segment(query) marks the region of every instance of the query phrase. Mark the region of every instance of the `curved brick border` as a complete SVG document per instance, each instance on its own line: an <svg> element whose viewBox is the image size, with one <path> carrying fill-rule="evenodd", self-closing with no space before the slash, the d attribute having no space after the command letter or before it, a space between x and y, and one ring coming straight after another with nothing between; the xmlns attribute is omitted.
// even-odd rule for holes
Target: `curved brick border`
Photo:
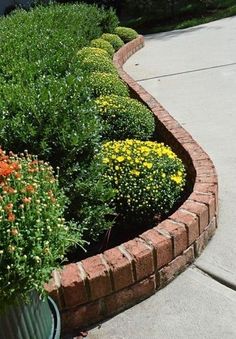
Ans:
<svg viewBox="0 0 236 339"><path fill-rule="evenodd" d="M217 225L218 203L218 185L216 172L213 164L209 157L203 150L179 124L158 102L128 75L124 71L122 67L125 61L133 54L144 45L144 38L141 36L121 48L114 56L114 63L118 70L121 77L128 84L134 95L151 109L157 118L157 129L167 142L184 161L193 181L193 191L180 208L167 219L152 229L145 232L138 237L119 246L74 264L67 264L62 271L53 273L53 278L47 286L47 290L57 303L61 312L63 327L64 331L83 328L111 316L153 294L169 282L189 265L201 252L215 231Z"/></svg>

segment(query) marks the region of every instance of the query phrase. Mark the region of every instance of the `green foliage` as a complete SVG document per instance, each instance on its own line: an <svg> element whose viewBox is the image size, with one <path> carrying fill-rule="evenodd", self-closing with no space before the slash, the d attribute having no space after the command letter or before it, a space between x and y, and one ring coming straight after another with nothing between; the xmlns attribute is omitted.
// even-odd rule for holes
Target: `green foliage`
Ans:
<svg viewBox="0 0 236 339"><path fill-rule="evenodd" d="M95 101L97 105L104 123L103 134L104 139L113 140L122 140L130 138L135 139L146 140L150 139L153 135L155 128L155 124L153 115L151 111L145 106L138 101L127 97L123 97L115 95L108 96L102 96L96 99Z"/></svg>
<svg viewBox="0 0 236 339"><path fill-rule="evenodd" d="M78 229L75 230L73 223L66 223L63 217L66 199L64 195L59 189L58 180L54 178L52 168L47 164L37 160L37 158L29 155L19 157L15 155L6 156L0 149L0 172L1 178L0 195L1 199L0 212L1 223L0 224L0 236L1 240L0 247L0 287L1 291L0 298L0 308L3 308L20 297L25 298L32 289L42 292L44 288L44 283L49 280L52 272L63 259L65 252L68 247L77 243L81 243L81 235Z"/></svg>
<svg viewBox="0 0 236 339"><path fill-rule="evenodd" d="M115 50L116 51L121 48L124 44L124 43L120 37L118 35L114 34L107 33L103 33L101 37L103 39L107 41L112 45Z"/></svg>
<svg viewBox="0 0 236 339"><path fill-rule="evenodd" d="M86 84L87 86L90 90L92 96L94 97L98 97L102 95L106 95L115 94L121 96L129 96L129 93L127 85L116 75L112 74L97 72L95 72L86 77Z"/></svg>
<svg viewBox="0 0 236 339"><path fill-rule="evenodd" d="M138 34L134 29L125 27L120 27L120 26L115 29L115 33L125 42L128 42L136 38L137 38Z"/></svg>
<svg viewBox="0 0 236 339"><path fill-rule="evenodd" d="M97 240L99 235L112 226L113 222L113 218L109 218L114 214L114 208L110 207L110 202L114 195L114 191L109 183L104 181L103 175L104 171L104 166L101 162L99 157L94 161L93 161L89 167L82 167L78 164L70 169L70 175L75 179L68 182L73 182L72 187L68 187L71 204L71 212L73 217L77 220L84 232L85 238L89 240Z"/></svg>
<svg viewBox="0 0 236 339"><path fill-rule="evenodd" d="M102 151L103 162L106 166L105 178L112 186L116 192L116 196L114 201L117 211L126 221L143 222L151 219L156 215L161 215L168 212L180 196L185 184L185 169L180 159L172 152L170 148L159 143L148 141L130 140L128 139L124 141L111 141L104 144Z"/></svg>
<svg viewBox="0 0 236 339"><path fill-rule="evenodd" d="M115 29L119 24L119 20L114 9L111 6L105 10L104 11L102 6L101 13L101 27L103 32L106 32L113 33Z"/></svg>
<svg viewBox="0 0 236 339"><path fill-rule="evenodd" d="M103 49L108 52L108 54L112 57L114 55L115 51L111 44L107 41L103 39L100 38L92 40L90 44L92 48L93 47Z"/></svg>
<svg viewBox="0 0 236 339"><path fill-rule="evenodd" d="M104 201L109 195L110 189L102 185L99 170L94 170L93 185L100 189L104 197L98 214L94 209L95 197L92 207L88 204L93 201L89 197L91 184L88 177L85 183L88 187L87 194L86 189L75 191L75 180L85 169L89 171L93 159L100 146L100 139L102 127L96 107L91 98L90 90L86 85L83 70L78 68L77 59L78 48L89 44L90 40L99 36L103 33L106 15L105 11L96 7L83 4L79 5L52 5L36 8L28 12L22 10L16 12L9 17L0 19L0 54L0 143L5 149L20 152L27 148L31 154L39 154L40 158L51 162L54 168L60 166L60 184L66 189L66 193L71 199L72 205L75 196L85 202L88 193L88 203L77 203L77 212L68 210L68 218L75 214L85 216L83 208L90 209L90 219L94 222L90 225L86 224L87 228L91 227L91 234L97 234L96 227L100 228L103 222L103 229L110 226L110 222L106 221L107 208ZM81 216L80 225L84 224ZM111 30L115 29L111 24ZM108 58L104 57L107 63Z"/></svg>
<svg viewBox="0 0 236 339"><path fill-rule="evenodd" d="M11 16L0 19L0 35L1 39L0 50L0 71L1 77L9 81L19 81L30 82L41 76L46 75L64 76L65 72L67 72L70 64L79 48L88 44L91 40L100 36L104 32L101 26L104 19L104 10L99 9L95 6L90 6L83 4L78 5L50 5L43 7L38 7L28 12L22 10L14 12Z"/></svg>
<svg viewBox="0 0 236 339"><path fill-rule="evenodd" d="M76 63L72 66L74 67L78 67L81 71L82 70L84 74L93 72L98 71L96 72L101 72L115 74L117 75L118 73L111 60L106 57L101 55L99 56L95 54L93 56L92 54L86 57L82 57L82 61L78 58Z"/></svg>
<svg viewBox="0 0 236 339"><path fill-rule="evenodd" d="M58 79L51 76L43 77L25 87L23 83L2 83L0 87L0 95L2 99L0 103L0 110L2 114L0 121L0 142L6 150L13 149L19 152L27 148L32 154L38 152L44 159L49 161L55 166L61 165L62 170L75 159L84 161L93 156L93 150L98 144L101 126L96 114L96 109L90 100L88 91L83 85L83 80L78 80L77 76L68 75L64 78Z"/></svg>

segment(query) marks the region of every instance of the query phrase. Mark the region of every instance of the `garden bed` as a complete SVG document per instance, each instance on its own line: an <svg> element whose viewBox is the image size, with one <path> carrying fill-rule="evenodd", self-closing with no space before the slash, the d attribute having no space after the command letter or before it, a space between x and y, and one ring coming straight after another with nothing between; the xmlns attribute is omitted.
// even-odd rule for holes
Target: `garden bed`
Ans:
<svg viewBox="0 0 236 339"><path fill-rule="evenodd" d="M150 108L156 117L157 127L160 135L184 162L187 168L189 180L189 189L193 187L192 192L179 208L167 218L151 229L147 230L134 238L104 252L78 262L66 265L61 271L53 272L53 278L46 288L57 303L61 312L64 333L85 328L97 322L107 318L151 295L164 286L189 265L200 254L215 231L217 225L218 203L218 182L214 166L209 157L184 129L169 114L153 97L124 72L122 66L128 58L144 45L144 38L140 36L123 47L114 55L114 63L121 77L128 85L136 97Z"/></svg>

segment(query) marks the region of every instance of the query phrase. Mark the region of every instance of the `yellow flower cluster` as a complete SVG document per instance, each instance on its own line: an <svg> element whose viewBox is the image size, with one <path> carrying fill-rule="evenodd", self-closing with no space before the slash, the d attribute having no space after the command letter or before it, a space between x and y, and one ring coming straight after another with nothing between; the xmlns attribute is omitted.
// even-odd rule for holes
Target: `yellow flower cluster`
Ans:
<svg viewBox="0 0 236 339"><path fill-rule="evenodd" d="M117 35L115 34L105 33L103 34L102 34L101 38L107 41L112 45L115 50L116 51L121 48L124 44L124 43L121 38Z"/></svg>
<svg viewBox="0 0 236 339"><path fill-rule="evenodd" d="M114 74L118 75L117 71L113 64L111 60L105 56L100 55L100 56L90 54L82 58L82 59L80 62L80 67L83 71L94 72L101 72Z"/></svg>
<svg viewBox="0 0 236 339"><path fill-rule="evenodd" d="M98 97L102 95L109 95L114 94L122 96L129 96L129 93L127 85L116 75L118 74L112 74L103 72L99 72L95 71L88 75L86 79L87 83L86 83L88 87L90 87L91 92L93 96Z"/></svg>
<svg viewBox="0 0 236 339"><path fill-rule="evenodd" d="M114 55L115 51L112 45L107 41L101 38L96 38L98 39L94 39L90 42L90 46L93 47L103 49L112 57Z"/></svg>
<svg viewBox="0 0 236 339"><path fill-rule="evenodd" d="M101 114L103 113L107 113L108 110L115 109L119 110L121 107L121 106L117 101L117 96L113 95L109 96L102 96L96 99L95 102L97 105Z"/></svg>
<svg viewBox="0 0 236 339"><path fill-rule="evenodd" d="M77 55L78 57L84 59L82 58L88 57L92 55L96 56L97 57L106 57L110 59L110 54L109 56L108 52L103 49L94 47L85 47L81 49L77 52Z"/></svg>
<svg viewBox="0 0 236 339"><path fill-rule="evenodd" d="M180 195L185 183L185 170L182 162L170 148L162 143L127 139L123 141L111 141L104 144L102 150L103 162L106 168L105 175L105 179L109 181L117 193L116 202L122 213L129 213L134 214L138 217L158 213L165 212L171 208L176 200Z"/></svg>
<svg viewBox="0 0 236 339"><path fill-rule="evenodd" d="M128 97L112 94L110 95L103 95L99 97L95 100L96 105L101 116L105 124L105 127L103 131L103 136L105 140L123 140L128 139L149 140L153 135L155 128L155 122L154 117L151 111L144 105L138 101L134 99Z"/></svg>

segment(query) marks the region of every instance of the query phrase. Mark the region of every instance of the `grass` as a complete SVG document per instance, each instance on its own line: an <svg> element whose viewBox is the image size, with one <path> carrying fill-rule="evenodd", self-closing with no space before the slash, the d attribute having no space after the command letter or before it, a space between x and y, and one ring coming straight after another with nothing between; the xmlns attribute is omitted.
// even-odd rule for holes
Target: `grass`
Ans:
<svg viewBox="0 0 236 339"><path fill-rule="evenodd" d="M187 28L207 23L209 22L236 15L236 6L235 4L225 8L218 8L212 9L205 13L198 16L188 15L179 17L174 19L160 20L158 25L154 19L149 20L146 18L139 18L131 21L125 24L130 26L136 29L139 33L144 34L158 33L167 31Z"/></svg>

